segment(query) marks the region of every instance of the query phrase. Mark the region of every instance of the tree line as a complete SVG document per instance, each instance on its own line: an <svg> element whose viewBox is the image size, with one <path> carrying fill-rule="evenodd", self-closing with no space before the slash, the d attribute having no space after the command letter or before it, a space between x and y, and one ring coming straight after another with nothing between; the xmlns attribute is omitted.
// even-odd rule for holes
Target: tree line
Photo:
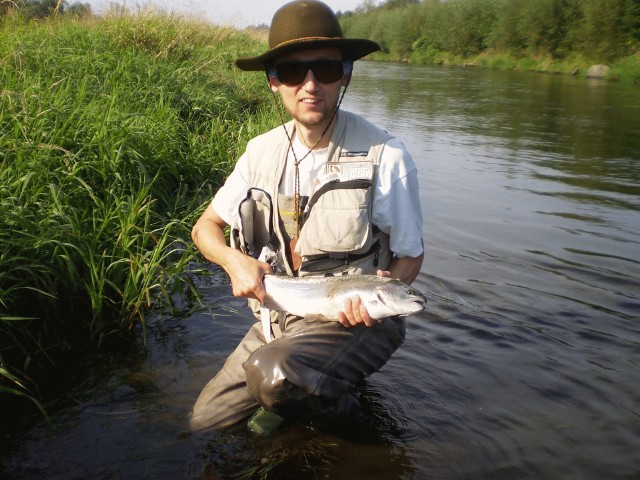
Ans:
<svg viewBox="0 0 640 480"><path fill-rule="evenodd" d="M76 2L70 3L63 0L0 0L0 16L4 16L10 14L16 14L27 19L36 18L44 18L60 14L71 14L75 16L90 16L92 13L91 7L89 3Z"/></svg>
<svg viewBox="0 0 640 480"><path fill-rule="evenodd" d="M574 56L596 63L611 63L623 58L638 54L640 47L640 0L387 0L377 6L373 0L364 0L354 11L338 12L346 36L369 38L378 42L386 56L392 60L408 60L420 63L442 63L452 57L467 59L484 53L506 53L513 56L546 57L562 60ZM66 0L0 0L0 17L14 12L25 18L42 18L64 13L89 17L92 13L90 4L78 1L70 3Z"/></svg>
<svg viewBox="0 0 640 480"><path fill-rule="evenodd" d="M378 6L371 0L367 0L354 11L340 13L340 20L347 36L370 38L380 44L384 52L393 60L408 60L424 63L440 63L445 54L466 58L488 52L504 52L517 56L548 56L556 60L578 55L587 60L602 63L609 63L638 53L640 45L640 0L389 0Z"/></svg>

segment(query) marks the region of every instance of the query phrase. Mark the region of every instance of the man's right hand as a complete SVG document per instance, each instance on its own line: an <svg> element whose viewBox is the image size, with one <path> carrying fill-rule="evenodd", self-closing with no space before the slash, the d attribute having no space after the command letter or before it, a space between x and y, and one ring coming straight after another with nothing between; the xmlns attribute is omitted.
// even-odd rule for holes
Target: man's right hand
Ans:
<svg viewBox="0 0 640 480"><path fill-rule="evenodd" d="M229 275L233 291L233 295L237 297L254 298L262 301L266 294L262 280L265 274L272 273L271 266L232 248L227 245L224 230L228 225L216 212L210 203L192 229L192 239L200 251L208 260L221 266Z"/></svg>
<svg viewBox="0 0 640 480"><path fill-rule="evenodd" d="M230 259L225 265L225 270L229 276L232 288L233 294L236 297L253 298L263 302L266 293L263 282L264 275L273 273L270 265L257 260L236 250L232 250L233 259Z"/></svg>

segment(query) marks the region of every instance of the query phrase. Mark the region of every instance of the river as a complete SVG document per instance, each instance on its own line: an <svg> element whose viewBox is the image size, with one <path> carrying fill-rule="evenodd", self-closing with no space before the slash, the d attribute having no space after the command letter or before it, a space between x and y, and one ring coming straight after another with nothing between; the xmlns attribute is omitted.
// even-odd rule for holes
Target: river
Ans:
<svg viewBox="0 0 640 480"><path fill-rule="evenodd" d="M415 285L429 297L428 310L408 319L407 341L382 370L371 377L363 388L363 419L356 424L327 427L290 426L270 437L255 437L242 425L224 432L185 433L189 410L203 385L216 371L253 321L240 300L233 299L224 276L204 276L200 282L207 306L180 318L156 311L148 326L148 341L131 351L105 354L78 365L78 379L68 393L50 406L52 425L39 424L16 439L0 473L15 479L170 479L191 478L468 479L541 478L556 479L627 479L640 477L640 87L554 75L359 62L342 108L358 112L404 141L418 164L425 229L425 263Z"/></svg>

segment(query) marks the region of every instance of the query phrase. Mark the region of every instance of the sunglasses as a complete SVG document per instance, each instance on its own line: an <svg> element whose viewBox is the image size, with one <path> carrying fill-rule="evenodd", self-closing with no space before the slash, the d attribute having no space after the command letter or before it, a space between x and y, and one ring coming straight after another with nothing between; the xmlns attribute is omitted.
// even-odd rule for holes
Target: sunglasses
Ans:
<svg viewBox="0 0 640 480"><path fill-rule="evenodd" d="M302 83L306 77L309 70L311 70L316 80L322 83L332 83L341 79L346 75L352 74L352 61L330 60L316 60L305 62L283 62L268 68L267 72L270 77L277 78L279 82L288 85L296 85Z"/></svg>

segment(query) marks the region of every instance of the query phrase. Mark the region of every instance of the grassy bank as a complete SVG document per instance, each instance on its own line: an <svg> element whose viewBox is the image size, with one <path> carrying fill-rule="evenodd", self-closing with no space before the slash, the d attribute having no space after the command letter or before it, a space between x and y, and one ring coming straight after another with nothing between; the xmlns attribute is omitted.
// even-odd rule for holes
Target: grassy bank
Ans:
<svg viewBox="0 0 640 480"><path fill-rule="evenodd" d="M441 52L426 54L422 52L416 52L401 60L419 64L458 66L469 66L502 70L524 71L568 75L574 75L585 78L590 67L597 63L579 55L570 55L561 59L552 57L548 55L516 55L506 52L488 50L476 55L468 56L457 55ZM607 79L640 85L640 52L615 61L606 66L610 68ZM383 61L400 61L387 54L378 54L371 58Z"/></svg>
<svg viewBox="0 0 640 480"><path fill-rule="evenodd" d="M125 335L137 322L144 325L145 313L156 301L171 305L172 298L189 293L189 280L183 271L194 255L188 236L193 221L250 137L265 130L273 122L262 76L245 74L232 67L233 58L260 48L254 39L234 31L155 14L130 16L120 13L97 19L54 19L26 22L11 17L0 19L0 209L0 398L10 394L39 396L31 377L47 370L61 352L96 348L111 338Z"/></svg>

